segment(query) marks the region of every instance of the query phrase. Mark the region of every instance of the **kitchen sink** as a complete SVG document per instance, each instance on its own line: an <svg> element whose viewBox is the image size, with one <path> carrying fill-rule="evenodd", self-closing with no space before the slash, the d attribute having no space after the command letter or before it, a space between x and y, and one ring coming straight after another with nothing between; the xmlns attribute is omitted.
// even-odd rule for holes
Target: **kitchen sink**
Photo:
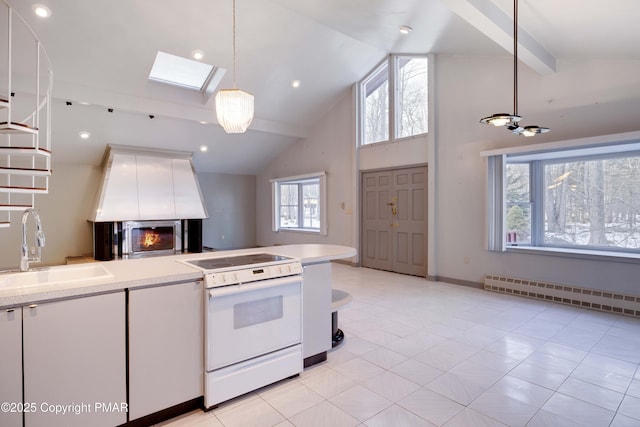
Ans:
<svg viewBox="0 0 640 427"><path fill-rule="evenodd" d="M73 283L89 283L97 280L114 277L102 264L82 264L80 265L69 265L35 269L24 272L10 272L0 273L0 289L33 287L38 286Z"/></svg>

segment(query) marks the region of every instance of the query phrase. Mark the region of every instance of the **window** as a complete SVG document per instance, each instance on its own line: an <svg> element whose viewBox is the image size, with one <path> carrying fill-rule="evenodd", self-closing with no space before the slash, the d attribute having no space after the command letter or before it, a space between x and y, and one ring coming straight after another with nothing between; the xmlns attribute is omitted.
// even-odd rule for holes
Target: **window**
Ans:
<svg viewBox="0 0 640 427"><path fill-rule="evenodd" d="M640 142L583 148L541 151L523 154L517 153L489 157L490 213L490 249L499 250L515 246L550 248L569 251L578 250L640 253Z"/></svg>
<svg viewBox="0 0 640 427"><path fill-rule="evenodd" d="M274 231L283 230L291 230L313 232L326 234L325 193L325 173L320 173L272 180L274 216L273 227Z"/></svg>
<svg viewBox="0 0 640 427"><path fill-rule="evenodd" d="M184 58L158 51L157 55L149 75L149 79L164 83L175 85L198 90L202 90L210 75L214 69L212 65Z"/></svg>
<svg viewBox="0 0 640 427"><path fill-rule="evenodd" d="M506 233L505 237L507 244L527 243L531 243L531 213L530 180L530 165L527 163L508 163L506 166L506 200L505 207Z"/></svg>
<svg viewBox="0 0 640 427"><path fill-rule="evenodd" d="M397 82L398 102L398 109L399 116L396 120L397 138L403 138L425 133L427 132L427 59L423 57L419 58L411 57L396 57Z"/></svg>
<svg viewBox="0 0 640 427"><path fill-rule="evenodd" d="M423 56L405 56L391 55L360 82L359 87L360 97L361 145L364 145L410 137L427 132L427 74L428 59Z"/></svg>

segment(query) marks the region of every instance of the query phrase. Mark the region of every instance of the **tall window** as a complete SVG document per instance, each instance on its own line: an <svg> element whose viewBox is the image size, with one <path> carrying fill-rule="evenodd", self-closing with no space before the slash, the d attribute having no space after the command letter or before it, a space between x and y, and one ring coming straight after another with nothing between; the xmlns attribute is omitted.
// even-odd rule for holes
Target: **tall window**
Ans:
<svg viewBox="0 0 640 427"><path fill-rule="evenodd" d="M365 124L364 131L364 143L367 144L389 140L389 70L388 63L386 62L379 67L374 72L363 84L365 102L364 111L365 116L364 120Z"/></svg>
<svg viewBox="0 0 640 427"><path fill-rule="evenodd" d="M272 180L273 190L274 224L274 231L285 230L305 231L326 234L325 195L325 173L313 174Z"/></svg>
<svg viewBox="0 0 640 427"><path fill-rule="evenodd" d="M423 56L404 56L392 55L377 67L359 83L360 101L361 144L364 145L415 136L427 132L427 73L428 59Z"/></svg>
<svg viewBox="0 0 640 427"><path fill-rule="evenodd" d="M427 132L427 59L423 57L395 57L397 81L398 105L398 110L399 115L396 119L396 138L402 138L422 134Z"/></svg>
<svg viewBox="0 0 640 427"><path fill-rule="evenodd" d="M527 163L508 163L506 166L506 174L507 178L505 211L506 227L506 233L505 237L507 244L527 243L531 243L531 207L530 184L530 165Z"/></svg>
<svg viewBox="0 0 640 427"><path fill-rule="evenodd" d="M501 187L505 197L494 197L493 224L505 224L501 231L499 226L494 227L494 233L502 233L502 246L520 246L548 247L557 250L585 249L589 250L640 253L640 152L638 144L622 144L617 146L593 147L501 156L504 167L493 168L493 173L504 172L504 183L500 183L499 177L489 177L494 191L499 192ZM503 211L496 215L498 209Z"/></svg>

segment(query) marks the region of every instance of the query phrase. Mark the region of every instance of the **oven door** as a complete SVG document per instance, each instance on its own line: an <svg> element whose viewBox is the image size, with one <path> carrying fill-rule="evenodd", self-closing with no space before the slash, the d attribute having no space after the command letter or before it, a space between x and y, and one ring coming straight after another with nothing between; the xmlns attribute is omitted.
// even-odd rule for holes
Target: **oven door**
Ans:
<svg viewBox="0 0 640 427"><path fill-rule="evenodd" d="M290 276L231 286L208 289L208 302L206 322L206 355L208 372L300 343L302 339L302 276Z"/></svg>

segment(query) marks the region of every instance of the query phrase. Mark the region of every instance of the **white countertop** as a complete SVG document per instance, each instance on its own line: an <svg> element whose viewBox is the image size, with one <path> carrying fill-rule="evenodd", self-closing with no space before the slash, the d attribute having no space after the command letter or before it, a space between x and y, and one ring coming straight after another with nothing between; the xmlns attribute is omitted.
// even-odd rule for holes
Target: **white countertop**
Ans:
<svg viewBox="0 0 640 427"><path fill-rule="evenodd" d="M304 264L311 264L352 257L356 255L356 250L348 246L316 244L299 244L224 251L207 252L122 260L107 261L99 263L110 273L109 277L95 278L84 281L65 282L37 286L0 288L0 308L7 308L48 301L117 291L166 283L196 280L201 279L204 273L200 270L178 261L189 259L200 259L259 253L268 253L297 258ZM74 266L49 267L52 268L73 268Z"/></svg>

